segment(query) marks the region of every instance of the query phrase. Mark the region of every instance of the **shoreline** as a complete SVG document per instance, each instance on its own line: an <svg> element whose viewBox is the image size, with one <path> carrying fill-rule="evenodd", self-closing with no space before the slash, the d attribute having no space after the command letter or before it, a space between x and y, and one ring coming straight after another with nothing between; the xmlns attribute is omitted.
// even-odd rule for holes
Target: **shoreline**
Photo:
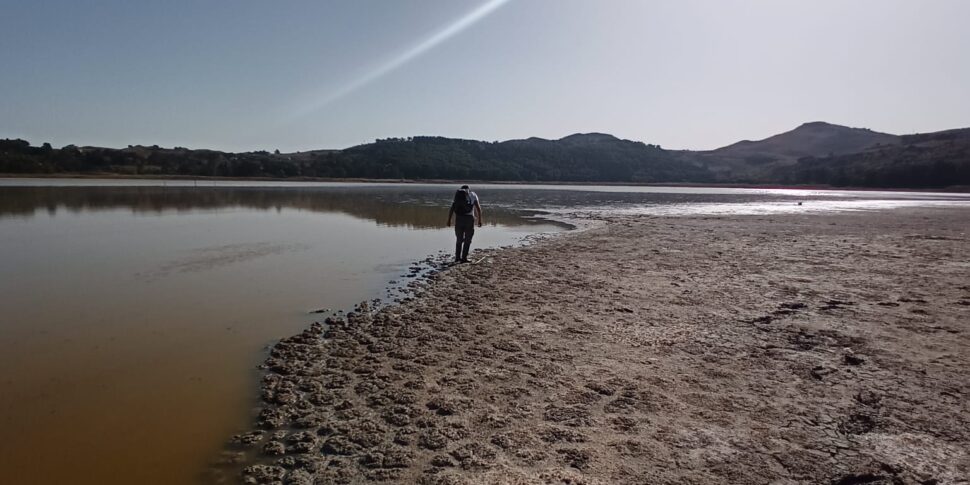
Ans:
<svg viewBox="0 0 970 485"><path fill-rule="evenodd" d="M384 481L411 483L631 483L636 481L733 483L886 481L952 483L970 474L970 435L965 390L970 388L970 331L964 319L970 309L970 262L964 261L970 212L959 209L911 209L882 212L768 216L605 217L605 225L560 234L525 246L485 251L485 264L458 266L432 275L414 298L373 311L367 306L281 341L271 350L262 382L262 404L252 431L234 437L221 469L226 478L240 472L250 483L290 483Z"/></svg>
<svg viewBox="0 0 970 485"><path fill-rule="evenodd" d="M710 188L728 188L774 190L828 190L858 192L897 192L970 194L970 187L962 186L952 186L936 188L889 188L819 185L790 185L768 184L726 183L682 183L678 182L662 183L565 181L500 181L478 180L414 179L323 178L319 177L292 177L288 178L256 177L191 176L183 175L138 175L107 173L76 173L8 174L0 173L0 179L24 179L143 180L162 181L166 180L189 181L233 181L278 182L282 183L293 182L399 184L454 184L459 183L477 185L539 185L562 186L651 187Z"/></svg>

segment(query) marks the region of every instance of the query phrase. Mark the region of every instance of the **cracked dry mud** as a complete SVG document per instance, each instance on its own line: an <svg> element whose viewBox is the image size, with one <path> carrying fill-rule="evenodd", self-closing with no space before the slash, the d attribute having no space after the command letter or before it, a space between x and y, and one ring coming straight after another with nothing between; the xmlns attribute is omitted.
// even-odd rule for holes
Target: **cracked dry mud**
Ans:
<svg viewBox="0 0 970 485"><path fill-rule="evenodd" d="M965 483L970 473L970 211L929 209L859 214L667 218L617 217L598 228L541 241L531 246L490 252L488 263L458 266L436 275L417 298L373 312L364 306L344 319L328 320L276 345L266 363L261 406L253 431L236 436L222 460L225 481L252 483L357 483L373 481L433 484L472 483Z"/></svg>

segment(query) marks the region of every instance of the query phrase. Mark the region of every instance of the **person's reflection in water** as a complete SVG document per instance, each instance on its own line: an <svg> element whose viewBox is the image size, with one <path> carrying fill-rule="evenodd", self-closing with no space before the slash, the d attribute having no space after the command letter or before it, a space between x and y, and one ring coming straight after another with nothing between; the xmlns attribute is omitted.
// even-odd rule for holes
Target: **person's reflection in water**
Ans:
<svg viewBox="0 0 970 485"><path fill-rule="evenodd" d="M451 225L453 215L455 215L455 232L456 236L455 257L455 263L461 263L468 262L468 255L475 228L476 220L479 227L482 227L482 211L479 198L476 193L471 191L467 185L463 185L455 194L453 202L449 210L447 226Z"/></svg>

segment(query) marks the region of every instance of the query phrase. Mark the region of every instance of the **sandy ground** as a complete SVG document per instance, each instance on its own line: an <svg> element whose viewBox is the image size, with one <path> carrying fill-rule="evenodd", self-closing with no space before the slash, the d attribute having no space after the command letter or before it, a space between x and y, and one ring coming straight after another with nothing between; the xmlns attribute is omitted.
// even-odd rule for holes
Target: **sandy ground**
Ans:
<svg viewBox="0 0 970 485"><path fill-rule="evenodd" d="M372 312L365 309L277 344L266 364L262 407L252 432L236 436L223 461L238 463L246 483L356 483L372 481L437 484L466 483L968 483L970 462L970 210L926 209L854 214L669 218L619 217L595 229L545 240L527 247L491 252L482 264L457 266L435 275L416 299Z"/></svg>

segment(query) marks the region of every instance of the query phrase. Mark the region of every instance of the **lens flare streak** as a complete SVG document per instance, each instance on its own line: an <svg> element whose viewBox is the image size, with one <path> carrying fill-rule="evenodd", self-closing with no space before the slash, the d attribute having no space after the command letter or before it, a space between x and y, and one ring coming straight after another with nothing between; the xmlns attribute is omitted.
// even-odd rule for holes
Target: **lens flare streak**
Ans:
<svg viewBox="0 0 970 485"><path fill-rule="evenodd" d="M298 117L304 116L323 108L337 100L346 96L392 72L470 27L511 0L491 0L476 8L446 27L420 42L398 56L338 89L302 106L294 115Z"/></svg>

